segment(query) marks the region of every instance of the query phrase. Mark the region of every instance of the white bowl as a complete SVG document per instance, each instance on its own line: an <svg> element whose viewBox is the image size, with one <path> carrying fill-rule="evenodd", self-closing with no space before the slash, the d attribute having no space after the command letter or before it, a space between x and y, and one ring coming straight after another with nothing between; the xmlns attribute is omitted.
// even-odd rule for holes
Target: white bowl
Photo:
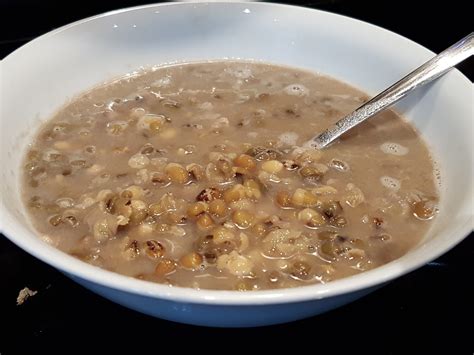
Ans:
<svg viewBox="0 0 474 355"><path fill-rule="evenodd" d="M333 282L291 289L251 292L197 290L161 285L122 276L84 263L40 241L28 221L19 193L20 165L25 148L40 123L73 96L99 83L141 67L171 62L229 58L253 59L305 68L327 74L374 94L434 55L428 50L400 36L375 26L345 17L305 8L261 3L219 3L199 4L182 3L145 6L112 12L74 23L47 34L27 44L2 61L1 154L1 230L13 242L34 256L55 267L86 287L115 302L153 316L185 323L212 326L253 326L280 323L311 316L345 304L371 291L375 288L428 262L450 249L465 237L472 229L473 203L473 187L472 84L456 69L434 84L411 95L398 108L421 132L430 145L439 165L442 179L440 212L427 236L419 246L401 258L374 270Z"/></svg>

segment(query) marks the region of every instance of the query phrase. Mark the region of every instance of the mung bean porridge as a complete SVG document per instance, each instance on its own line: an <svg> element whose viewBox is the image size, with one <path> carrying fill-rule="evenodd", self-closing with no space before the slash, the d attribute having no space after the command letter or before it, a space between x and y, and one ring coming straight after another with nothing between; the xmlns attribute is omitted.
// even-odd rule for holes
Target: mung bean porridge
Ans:
<svg viewBox="0 0 474 355"><path fill-rule="evenodd" d="M302 148L304 142L366 101L367 96L354 88L328 77L297 69L250 62L223 61L174 65L154 68L95 88L71 101L44 124L28 150L24 163L23 195L32 222L42 239L63 251L93 265L132 277L175 286L209 289L252 290L282 288L327 282L375 268L403 255L420 241L437 212L438 194L433 162L427 147L415 129L393 111L386 111L340 138L338 142L321 151Z"/></svg>

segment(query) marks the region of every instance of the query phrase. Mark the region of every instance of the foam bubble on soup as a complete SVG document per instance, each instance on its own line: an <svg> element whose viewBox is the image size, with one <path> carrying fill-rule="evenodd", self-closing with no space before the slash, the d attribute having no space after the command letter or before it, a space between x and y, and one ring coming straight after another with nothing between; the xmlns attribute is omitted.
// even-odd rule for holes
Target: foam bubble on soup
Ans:
<svg viewBox="0 0 474 355"><path fill-rule="evenodd" d="M380 148L384 153L389 154L400 156L406 155L409 151L409 149L397 143L390 142L386 142L381 145Z"/></svg>
<svg viewBox="0 0 474 355"><path fill-rule="evenodd" d="M309 91L304 85L300 84L290 84L284 88L284 92L288 94L288 95L299 96L303 96L308 95Z"/></svg>
<svg viewBox="0 0 474 355"><path fill-rule="evenodd" d="M401 182L399 180L389 176L382 176L380 179L382 185L389 189L396 191L398 191L399 190L401 186Z"/></svg>
<svg viewBox="0 0 474 355"><path fill-rule="evenodd" d="M283 144L290 146L296 145L298 138L299 137L297 133L293 132L285 132L278 136L280 142Z"/></svg>

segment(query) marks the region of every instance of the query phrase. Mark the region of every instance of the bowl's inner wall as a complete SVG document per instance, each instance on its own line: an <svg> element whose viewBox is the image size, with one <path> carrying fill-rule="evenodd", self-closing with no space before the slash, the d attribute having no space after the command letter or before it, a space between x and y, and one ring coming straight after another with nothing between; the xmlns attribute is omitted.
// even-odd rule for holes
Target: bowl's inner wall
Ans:
<svg viewBox="0 0 474 355"><path fill-rule="evenodd" d="M35 41L6 58L2 64L1 147L1 194L7 213L0 217L3 225L19 222L21 230L32 238L20 197L20 164L25 148L40 123L72 97L90 87L138 68L171 62L232 58L250 59L305 68L327 74L357 87L372 95L389 85L431 57L428 51L400 37L383 30L375 30L372 26L329 14L288 7L267 7L256 4L213 4L212 16L206 4L190 5L185 6L170 6L150 7L100 18L71 27ZM468 81L456 70L426 89L422 89L405 99L397 108L422 132L439 164L442 180L440 214L424 241L434 239L432 247L445 242L468 222L472 215L472 170L473 162L472 117L472 90Z"/></svg>

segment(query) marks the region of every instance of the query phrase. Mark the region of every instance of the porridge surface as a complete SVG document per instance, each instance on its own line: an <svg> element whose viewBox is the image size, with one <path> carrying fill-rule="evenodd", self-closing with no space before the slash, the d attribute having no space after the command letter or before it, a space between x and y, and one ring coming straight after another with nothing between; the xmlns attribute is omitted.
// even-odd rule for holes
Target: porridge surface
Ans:
<svg viewBox="0 0 474 355"><path fill-rule="evenodd" d="M132 277L173 285L198 288L250 290L288 287L326 282L377 267L401 256L420 241L436 212L437 192L432 161L426 146L414 129L392 111L387 111L350 132L324 151L304 150L299 147L307 140L357 107L367 99L363 93L336 80L297 69L246 62L210 62L161 67L96 88L70 102L43 126L28 152L24 164L24 199L34 225L43 240L88 263Z"/></svg>

